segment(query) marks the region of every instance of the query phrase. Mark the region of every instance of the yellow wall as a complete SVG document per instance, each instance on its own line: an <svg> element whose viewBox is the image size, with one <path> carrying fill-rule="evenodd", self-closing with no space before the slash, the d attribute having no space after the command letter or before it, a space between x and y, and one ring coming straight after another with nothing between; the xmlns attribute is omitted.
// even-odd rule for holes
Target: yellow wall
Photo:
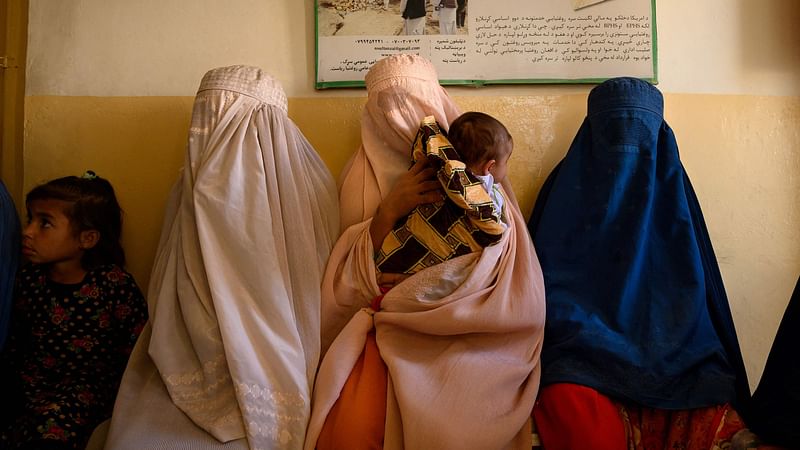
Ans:
<svg viewBox="0 0 800 450"><path fill-rule="evenodd" d="M289 113L336 175L359 142L359 122L364 90L313 91L313 3L270 0L142 0L134 2L31 0L24 148L24 189L56 176L79 174L90 167L113 181L126 214L124 241L130 268L141 285L146 285L160 227L166 195L182 162L194 90L206 69L233 63L257 64L279 78L290 96ZM766 0L762 2L711 0L702 3L676 0L658 3L660 89L665 92L666 118L676 133L682 158L700 199L726 285L752 385L757 382L776 329L800 270L800 71L798 35L792 27L800 18L800 4L794 0ZM525 212L529 212L542 181L567 149L584 116L586 96L591 86L510 86L479 89L450 88L463 110L482 110L506 122L515 139L511 178Z"/></svg>

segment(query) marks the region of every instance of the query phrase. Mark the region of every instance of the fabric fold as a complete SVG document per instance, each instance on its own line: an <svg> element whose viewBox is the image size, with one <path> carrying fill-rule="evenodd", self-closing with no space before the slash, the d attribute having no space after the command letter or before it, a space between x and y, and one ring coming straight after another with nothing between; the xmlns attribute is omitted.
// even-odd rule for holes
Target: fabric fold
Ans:
<svg viewBox="0 0 800 450"><path fill-rule="evenodd" d="M328 415L364 347L367 332L374 327L379 354L388 368L384 448L467 449L531 448L530 415L539 385L539 360L545 316L543 281L538 261L518 208L510 201L509 228L497 244L421 270L388 290L384 295L377 313L368 309L372 299L381 294L377 280L375 256L369 231L372 216L399 176L408 168L408 152L422 118L432 115L445 128L458 116L458 109L438 83L437 75L429 61L414 55L396 55L377 62L366 76L368 98L362 121L362 144L342 174L340 192L342 234L331 253L322 284L322 336L324 357L315 387L311 420L304 448L312 450Z"/></svg>
<svg viewBox="0 0 800 450"><path fill-rule="evenodd" d="M675 136L663 117L663 96L648 82L631 78L615 78L595 87L589 95L587 115L566 155L544 183L528 225L541 260L547 290L548 316L543 354L543 384L572 383L590 387L605 395L652 408L688 409L733 403L737 408L744 405L749 394L747 379L727 298L700 207L680 160Z"/></svg>
<svg viewBox="0 0 800 450"><path fill-rule="evenodd" d="M397 285L384 295L381 311L375 312L365 309L377 288L368 223L352 226L338 242L330 260L356 272L338 269L336 282L326 285L325 298L330 299L344 292L354 301L347 306L359 307L330 347L321 366L315 391L311 422L305 448L313 449L325 417L332 407L363 348L366 333L374 327L380 353L389 370L388 412L384 448L411 448L444 449L453 447L474 449L530 447L530 429L527 425L539 385L539 358L544 320L543 293L540 270L518 209L514 208L508 231L500 242L479 252L459 257L423 270Z"/></svg>
<svg viewBox="0 0 800 450"><path fill-rule="evenodd" d="M311 391L320 353L319 322L320 286L323 267L338 231L338 217L334 180L315 151L286 114L286 97L278 82L255 67L233 66L209 71L202 81L196 97L183 172L170 197L149 291L152 334L147 350L174 404L201 428L223 443L246 437L250 448L301 448L309 419Z"/></svg>

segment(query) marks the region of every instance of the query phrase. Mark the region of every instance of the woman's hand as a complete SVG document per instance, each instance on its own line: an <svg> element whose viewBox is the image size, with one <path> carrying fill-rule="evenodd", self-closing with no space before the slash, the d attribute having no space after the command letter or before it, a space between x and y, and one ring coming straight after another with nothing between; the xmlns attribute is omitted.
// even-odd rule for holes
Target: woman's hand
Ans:
<svg viewBox="0 0 800 450"><path fill-rule="evenodd" d="M405 173L399 177L392 189L380 204L376 216L384 215L394 222L410 213L417 205L435 202L443 199L440 182L436 179L436 173L424 158L419 160Z"/></svg>
<svg viewBox="0 0 800 450"><path fill-rule="evenodd" d="M378 273L377 278L377 283L381 288L388 289L392 288L403 281L412 275L407 274L395 273Z"/></svg>
<svg viewBox="0 0 800 450"><path fill-rule="evenodd" d="M420 204L431 203L442 200L444 196L439 182L436 178L434 169L429 166L427 160L423 158L417 161L410 170L400 176L389 193L381 202L371 223L370 230L373 246L376 251L380 248L384 239L392 229L397 221L409 213Z"/></svg>

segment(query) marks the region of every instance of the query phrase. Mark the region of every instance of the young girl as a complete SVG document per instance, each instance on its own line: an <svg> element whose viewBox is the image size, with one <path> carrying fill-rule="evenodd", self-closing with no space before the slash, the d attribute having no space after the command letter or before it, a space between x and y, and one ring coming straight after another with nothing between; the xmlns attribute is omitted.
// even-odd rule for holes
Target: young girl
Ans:
<svg viewBox="0 0 800 450"><path fill-rule="evenodd" d="M133 346L147 319L146 303L132 276L124 270L124 253L120 244L121 210L110 183L89 171L82 177L70 176L54 180L35 188L27 194L26 203L28 222L23 231L22 254L29 262L17 275L10 339L0 361L0 381L5 392L0 419L0 449L84 448L94 427L110 416L120 379Z"/></svg>

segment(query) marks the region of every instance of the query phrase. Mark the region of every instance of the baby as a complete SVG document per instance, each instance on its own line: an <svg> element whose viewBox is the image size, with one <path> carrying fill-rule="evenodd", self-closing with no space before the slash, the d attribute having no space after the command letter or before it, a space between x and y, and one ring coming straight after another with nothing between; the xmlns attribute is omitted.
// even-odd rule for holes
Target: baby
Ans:
<svg viewBox="0 0 800 450"><path fill-rule="evenodd" d="M413 163L426 156L447 196L439 202L420 205L396 223L392 231L385 238L376 256L376 266L379 272L413 274L423 269L455 257L478 251L499 241L505 229L503 194L498 185L506 178L508 161L513 149L513 140L503 124L486 113L468 112L460 116L451 124L448 136L444 133L432 115L424 119L413 143L412 156Z"/></svg>

